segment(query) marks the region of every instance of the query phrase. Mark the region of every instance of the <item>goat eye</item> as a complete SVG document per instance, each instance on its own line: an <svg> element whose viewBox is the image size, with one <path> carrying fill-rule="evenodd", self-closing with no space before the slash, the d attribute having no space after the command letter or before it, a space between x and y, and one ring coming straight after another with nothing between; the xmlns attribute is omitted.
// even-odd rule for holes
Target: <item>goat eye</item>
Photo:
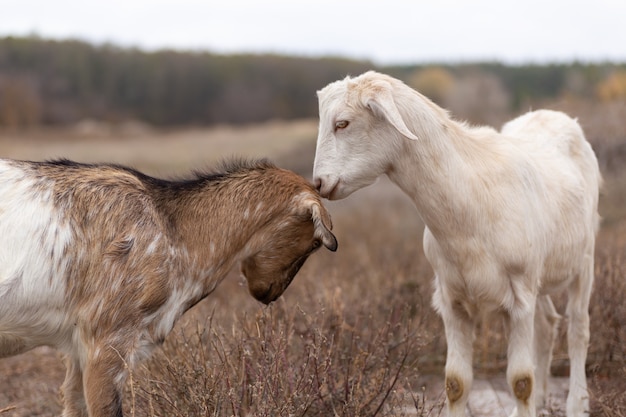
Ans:
<svg viewBox="0 0 626 417"><path fill-rule="evenodd" d="M345 120L340 120L335 123L335 130L344 129L349 125L349 122Z"/></svg>
<svg viewBox="0 0 626 417"><path fill-rule="evenodd" d="M321 241L317 239L316 238L313 242L312 248L315 249L319 248L321 245Z"/></svg>

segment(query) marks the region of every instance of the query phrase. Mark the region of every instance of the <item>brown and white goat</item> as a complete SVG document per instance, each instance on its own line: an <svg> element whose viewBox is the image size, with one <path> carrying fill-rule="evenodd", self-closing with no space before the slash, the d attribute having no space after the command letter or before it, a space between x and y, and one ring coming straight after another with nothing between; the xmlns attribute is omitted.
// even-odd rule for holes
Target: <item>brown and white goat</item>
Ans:
<svg viewBox="0 0 626 417"><path fill-rule="evenodd" d="M67 372L64 384L64 417L76 416L109 417L122 415L121 393L126 376L126 365L131 367L163 341L183 313L211 293L233 266L239 261L252 296L265 303L273 301L283 293L309 255L322 245L334 252L337 247L329 216L313 187L297 174L277 168L268 162L233 162L224 166L224 172L176 182L156 179L131 169L114 165L86 165L69 161L39 162L0 160L0 357L15 355L41 345L54 346L67 356Z"/></svg>

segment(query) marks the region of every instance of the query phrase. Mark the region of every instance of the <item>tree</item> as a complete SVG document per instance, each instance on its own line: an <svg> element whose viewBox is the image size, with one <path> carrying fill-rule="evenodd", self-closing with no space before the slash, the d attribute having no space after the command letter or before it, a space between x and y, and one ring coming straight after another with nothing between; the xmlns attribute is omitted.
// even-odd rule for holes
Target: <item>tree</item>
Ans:
<svg viewBox="0 0 626 417"><path fill-rule="evenodd" d="M445 107L448 103L448 97L455 84L455 79L451 72L442 67L434 66L423 69L419 69L412 73L408 78L408 84L438 104Z"/></svg>
<svg viewBox="0 0 626 417"><path fill-rule="evenodd" d="M24 77L16 77L0 77L0 125L11 128L16 128L36 125L40 123L41 119L41 102L36 89L34 80Z"/></svg>
<svg viewBox="0 0 626 417"><path fill-rule="evenodd" d="M626 70L621 69L613 72L603 81L599 83L596 89L596 94L601 101L613 101L626 99Z"/></svg>

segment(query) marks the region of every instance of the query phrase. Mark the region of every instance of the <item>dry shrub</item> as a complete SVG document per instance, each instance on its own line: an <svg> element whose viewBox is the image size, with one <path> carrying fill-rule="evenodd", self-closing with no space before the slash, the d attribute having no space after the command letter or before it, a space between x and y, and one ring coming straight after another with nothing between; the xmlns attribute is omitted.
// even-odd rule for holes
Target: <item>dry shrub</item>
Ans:
<svg viewBox="0 0 626 417"><path fill-rule="evenodd" d="M596 253L596 276L590 309L591 319L591 339L588 360L592 416L625 417L626 413L626 325L626 304L624 300L626 293L626 221L623 220L606 228L600 233Z"/></svg>
<svg viewBox="0 0 626 417"><path fill-rule="evenodd" d="M591 416L606 417L626 417L626 366L623 362L614 369L612 378L607 376L597 375L593 375L590 381Z"/></svg>
<svg viewBox="0 0 626 417"><path fill-rule="evenodd" d="M610 376L616 374L623 373L626 361L626 305L623 300L626 295L626 222L622 222L611 229L603 230L598 240L598 247L596 251L596 269L594 287L590 306L591 322L591 340L589 352L589 362L593 364L595 374Z"/></svg>
<svg viewBox="0 0 626 417"><path fill-rule="evenodd" d="M393 309L379 327L371 326L372 316L364 304L345 315L337 300L332 300L311 313L283 301L261 310L253 316L242 316L228 332L209 317L205 325L192 330L181 329L154 358L143 372L134 378L138 398L135 405L136 415L201 416L354 416L399 415L396 409L403 399L395 394L406 374L413 371L409 359L416 350L417 338L411 332L406 312L399 308Z"/></svg>

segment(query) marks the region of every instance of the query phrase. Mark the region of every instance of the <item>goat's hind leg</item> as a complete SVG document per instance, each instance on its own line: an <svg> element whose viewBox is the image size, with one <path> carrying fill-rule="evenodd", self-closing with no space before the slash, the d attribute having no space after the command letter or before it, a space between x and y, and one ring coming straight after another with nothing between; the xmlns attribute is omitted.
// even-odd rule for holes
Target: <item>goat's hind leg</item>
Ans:
<svg viewBox="0 0 626 417"><path fill-rule="evenodd" d="M519 308L515 311L509 312L509 323L510 333L508 345L508 355L507 380L516 399L516 408L511 416L528 417L535 417L536 413L535 404L535 398L536 386L534 371L534 346L533 342L534 334L534 321L535 303L533 299L530 307Z"/></svg>
<svg viewBox="0 0 626 417"><path fill-rule="evenodd" d="M568 323L568 351L570 362L570 379L569 392L567 400L567 417L581 417L589 415L589 403L585 367L588 346L590 337L589 322L589 304L593 280L594 267L593 262L593 255L588 255L586 261L587 265L582 273L577 277L569 288L567 309Z"/></svg>
<svg viewBox="0 0 626 417"><path fill-rule="evenodd" d="M536 393L535 398L537 407L543 407L545 402L547 391L548 380L550 375L550 368L554 344L556 339L559 323L561 318L554 307L550 296L546 295L537 298L534 324L535 328L534 334L535 354L535 359L536 365L535 369L536 387Z"/></svg>

